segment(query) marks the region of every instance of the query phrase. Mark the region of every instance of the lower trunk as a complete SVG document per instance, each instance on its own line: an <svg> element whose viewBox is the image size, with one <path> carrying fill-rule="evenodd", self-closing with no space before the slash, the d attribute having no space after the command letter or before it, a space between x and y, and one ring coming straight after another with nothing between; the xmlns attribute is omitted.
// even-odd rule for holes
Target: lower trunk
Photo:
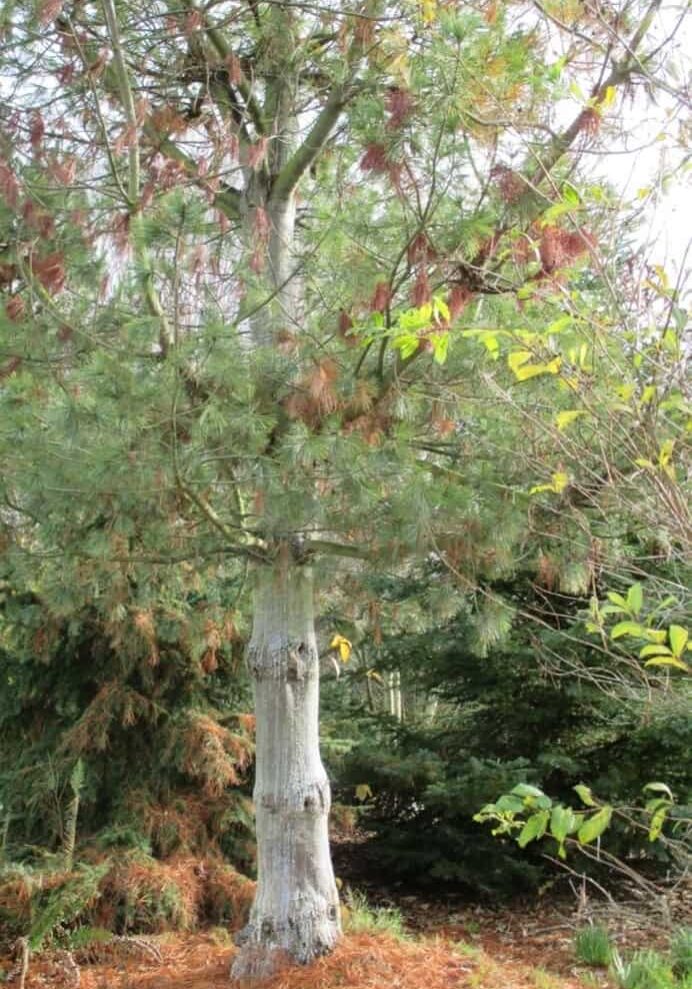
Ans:
<svg viewBox="0 0 692 989"><path fill-rule="evenodd" d="M254 602L253 632L248 649L248 664L254 681L257 730L255 804L258 853L258 887L249 922L237 940L242 947L232 967L233 977L263 979L287 958L304 964L334 948L340 932L338 897L331 863L327 830L330 795L328 780L320 758L318 726L319 690L319 661L314 628L312 576L308 567L278 565L259 570Z"/></svg>

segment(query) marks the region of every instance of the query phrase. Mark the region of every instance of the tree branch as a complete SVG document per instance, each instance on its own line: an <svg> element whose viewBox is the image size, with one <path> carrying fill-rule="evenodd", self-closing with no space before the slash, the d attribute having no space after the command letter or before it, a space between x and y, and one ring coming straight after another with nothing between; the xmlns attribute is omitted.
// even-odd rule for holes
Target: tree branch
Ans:
<svg viewBox="0 0 692 989"><path fill-rule="evenodd" d="M134 99L124 58L116 12L113 0L101 0L106 20L107 28L113 53L113 62L117 76L121 100L127 123L128 129L132 131L128 150L129 164L129 186L128 190L131 207L134 208L139 198L140 170L139 147L136 135L137 123Z"/></svg>
<svg viewBox="0 0 692 989"><path fill-rule="evenodd" d="M325 554L366 560L371 558L371 552L367 548L351 544L342 544L328 540L314 539L306 542L304 549L305 554L316 553L321 553Z"/></svg>
<svg viewBox="0 0 692 989"><path fill-rule="evenodd" d="M262 111L253 94L251 85L241 70L240 79L234 84L245 102L245 106L258 134L262 135L266 133L266 129ZM228 43L219 29L207 23L204 17L204 30L217 53L221 58L225 59L233 53ZM193 4L188 2L184 4L190 10L198 9Z"/></svg>
<svg viewBox="0 0 692 989"><path fill-rule="evenodd" d="M337 85L330 94L324 106L302 144L287 162L273 183L270 198L276 202L287 198L296 186L302 176L316 159L329 138L342 110L356 90L343 85Z"/></svg>

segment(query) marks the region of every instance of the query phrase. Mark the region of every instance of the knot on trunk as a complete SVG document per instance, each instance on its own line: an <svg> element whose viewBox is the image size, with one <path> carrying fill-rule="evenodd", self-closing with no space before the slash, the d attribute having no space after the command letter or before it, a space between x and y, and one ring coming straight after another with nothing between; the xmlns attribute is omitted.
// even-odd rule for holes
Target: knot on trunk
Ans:
<svg viewBox="0 0 692 989"><path fill-rule="evenodd" d="M304 657L307 651L304 643L301 642L297 647L289 648L288 652L287 671L287 679L290 681L296 681L303 680L307 673L307 664Z"/></svg>
<svg viewBox="0 0 692 989"><path fill-rule="evenodd" d="M299 683L319 676L319 660L315 647L302 640L290 639L271 649L250 645L247 651L247 665L255 680L260 681L272 679L279 680L285 679L292 683Z"/></svg>

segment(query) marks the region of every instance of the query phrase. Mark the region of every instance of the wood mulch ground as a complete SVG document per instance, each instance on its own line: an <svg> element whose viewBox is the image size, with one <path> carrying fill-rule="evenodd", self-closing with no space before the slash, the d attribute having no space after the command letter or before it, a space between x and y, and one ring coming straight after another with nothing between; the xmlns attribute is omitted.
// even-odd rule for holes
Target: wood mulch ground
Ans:
<svg viewBox="0 0 692 989"><path fill-rule="evenodd" d="M346 933L334 953L306 967L292 967L270 979L266 989L586 989L611 989L606 973L576 964L573 942L576 929L594 921L607 927L620 951L643 947L666 947L671 925L689 924L692 916L692 889L679 887L675 903L655 904L642 898L615 905L577 888L500 908L473 903L459 895L426 895L377 878L364 857L336 844L337 870L350 886L364 890L370 904L397 907L402 913L409 936L405 941L382 933ZM44 955L31 961L23 989L139 989L230 989L229 969L235 950L228 932L216 928L203 934L165 934L148 940L160 950L160 960L115 957L74 970L60 955ZM0 967L10 971L13 962L0 958ZM20 981L8 984L17 989Z"/></svg>
<svg viewBox="0 0 692 989"><path fill-rule="evenodd" d="M529 964L512 960L503 961L473 947L457 945L448 939L429 935L406 941L396 940L388 935L363 933L346 935L333 954L307 967L292 967L266 982L267 989L428 989L585 989L579 979L554 976ZM163 962L155 964L133 960L82 966L79 972L79 989L229 989L229 969L235 948L222 944L213 934L163 936L158 940ZM65 970L61 959L44 956L31 962L24 989L72 989L78 985L74 973Z"/></svg>

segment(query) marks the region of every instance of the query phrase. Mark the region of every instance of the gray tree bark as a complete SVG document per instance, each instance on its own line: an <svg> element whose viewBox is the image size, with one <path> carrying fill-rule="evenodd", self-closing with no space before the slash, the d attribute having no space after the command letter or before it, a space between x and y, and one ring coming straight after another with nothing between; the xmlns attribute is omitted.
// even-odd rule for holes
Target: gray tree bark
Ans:
<svg viewBox="0 0 692 989"><path fill-rule="evenodd" d="M257 570L252 634L246 658L253 678L257 721L255 799L258 853L258 887L249 922L237 939L242 947L231 968L234 978L265 979L287 958L304 964L333 949L340 933L339 905L328 842L329 784L319 753L319 661L314 625L312 573L308 567L282 561L273 566Z"/></svg>
<svg viewBox="0 0 692 989"><path fill-rule="evenodd" d="M340 933L339 903L328 842L329 784L319 752L319 661L314 624L312 572L283 544L274 563L257 568L253 605L253 630L246 657L254 685L256 724L256 766L255 801L258 872L257 892L248 924L236 939L241 948L232 966L232 976L250 981L266 979L285 959L306 963L334 948ZM272 181L247 172L244 214L248 244L252 244L254 210L264 208L269 225L266 280L272 299L251 321L251 345L256 348L271 347L282 330L296 331L301 326L303 285L297 270L295 186L300 169L287 177L286 170L300 138L297 116L298 77L293 67L295 35L292 11L279 5L272 10L276 33L276 76L267 82L264 116L272 122L268 165Z"/></svg>

